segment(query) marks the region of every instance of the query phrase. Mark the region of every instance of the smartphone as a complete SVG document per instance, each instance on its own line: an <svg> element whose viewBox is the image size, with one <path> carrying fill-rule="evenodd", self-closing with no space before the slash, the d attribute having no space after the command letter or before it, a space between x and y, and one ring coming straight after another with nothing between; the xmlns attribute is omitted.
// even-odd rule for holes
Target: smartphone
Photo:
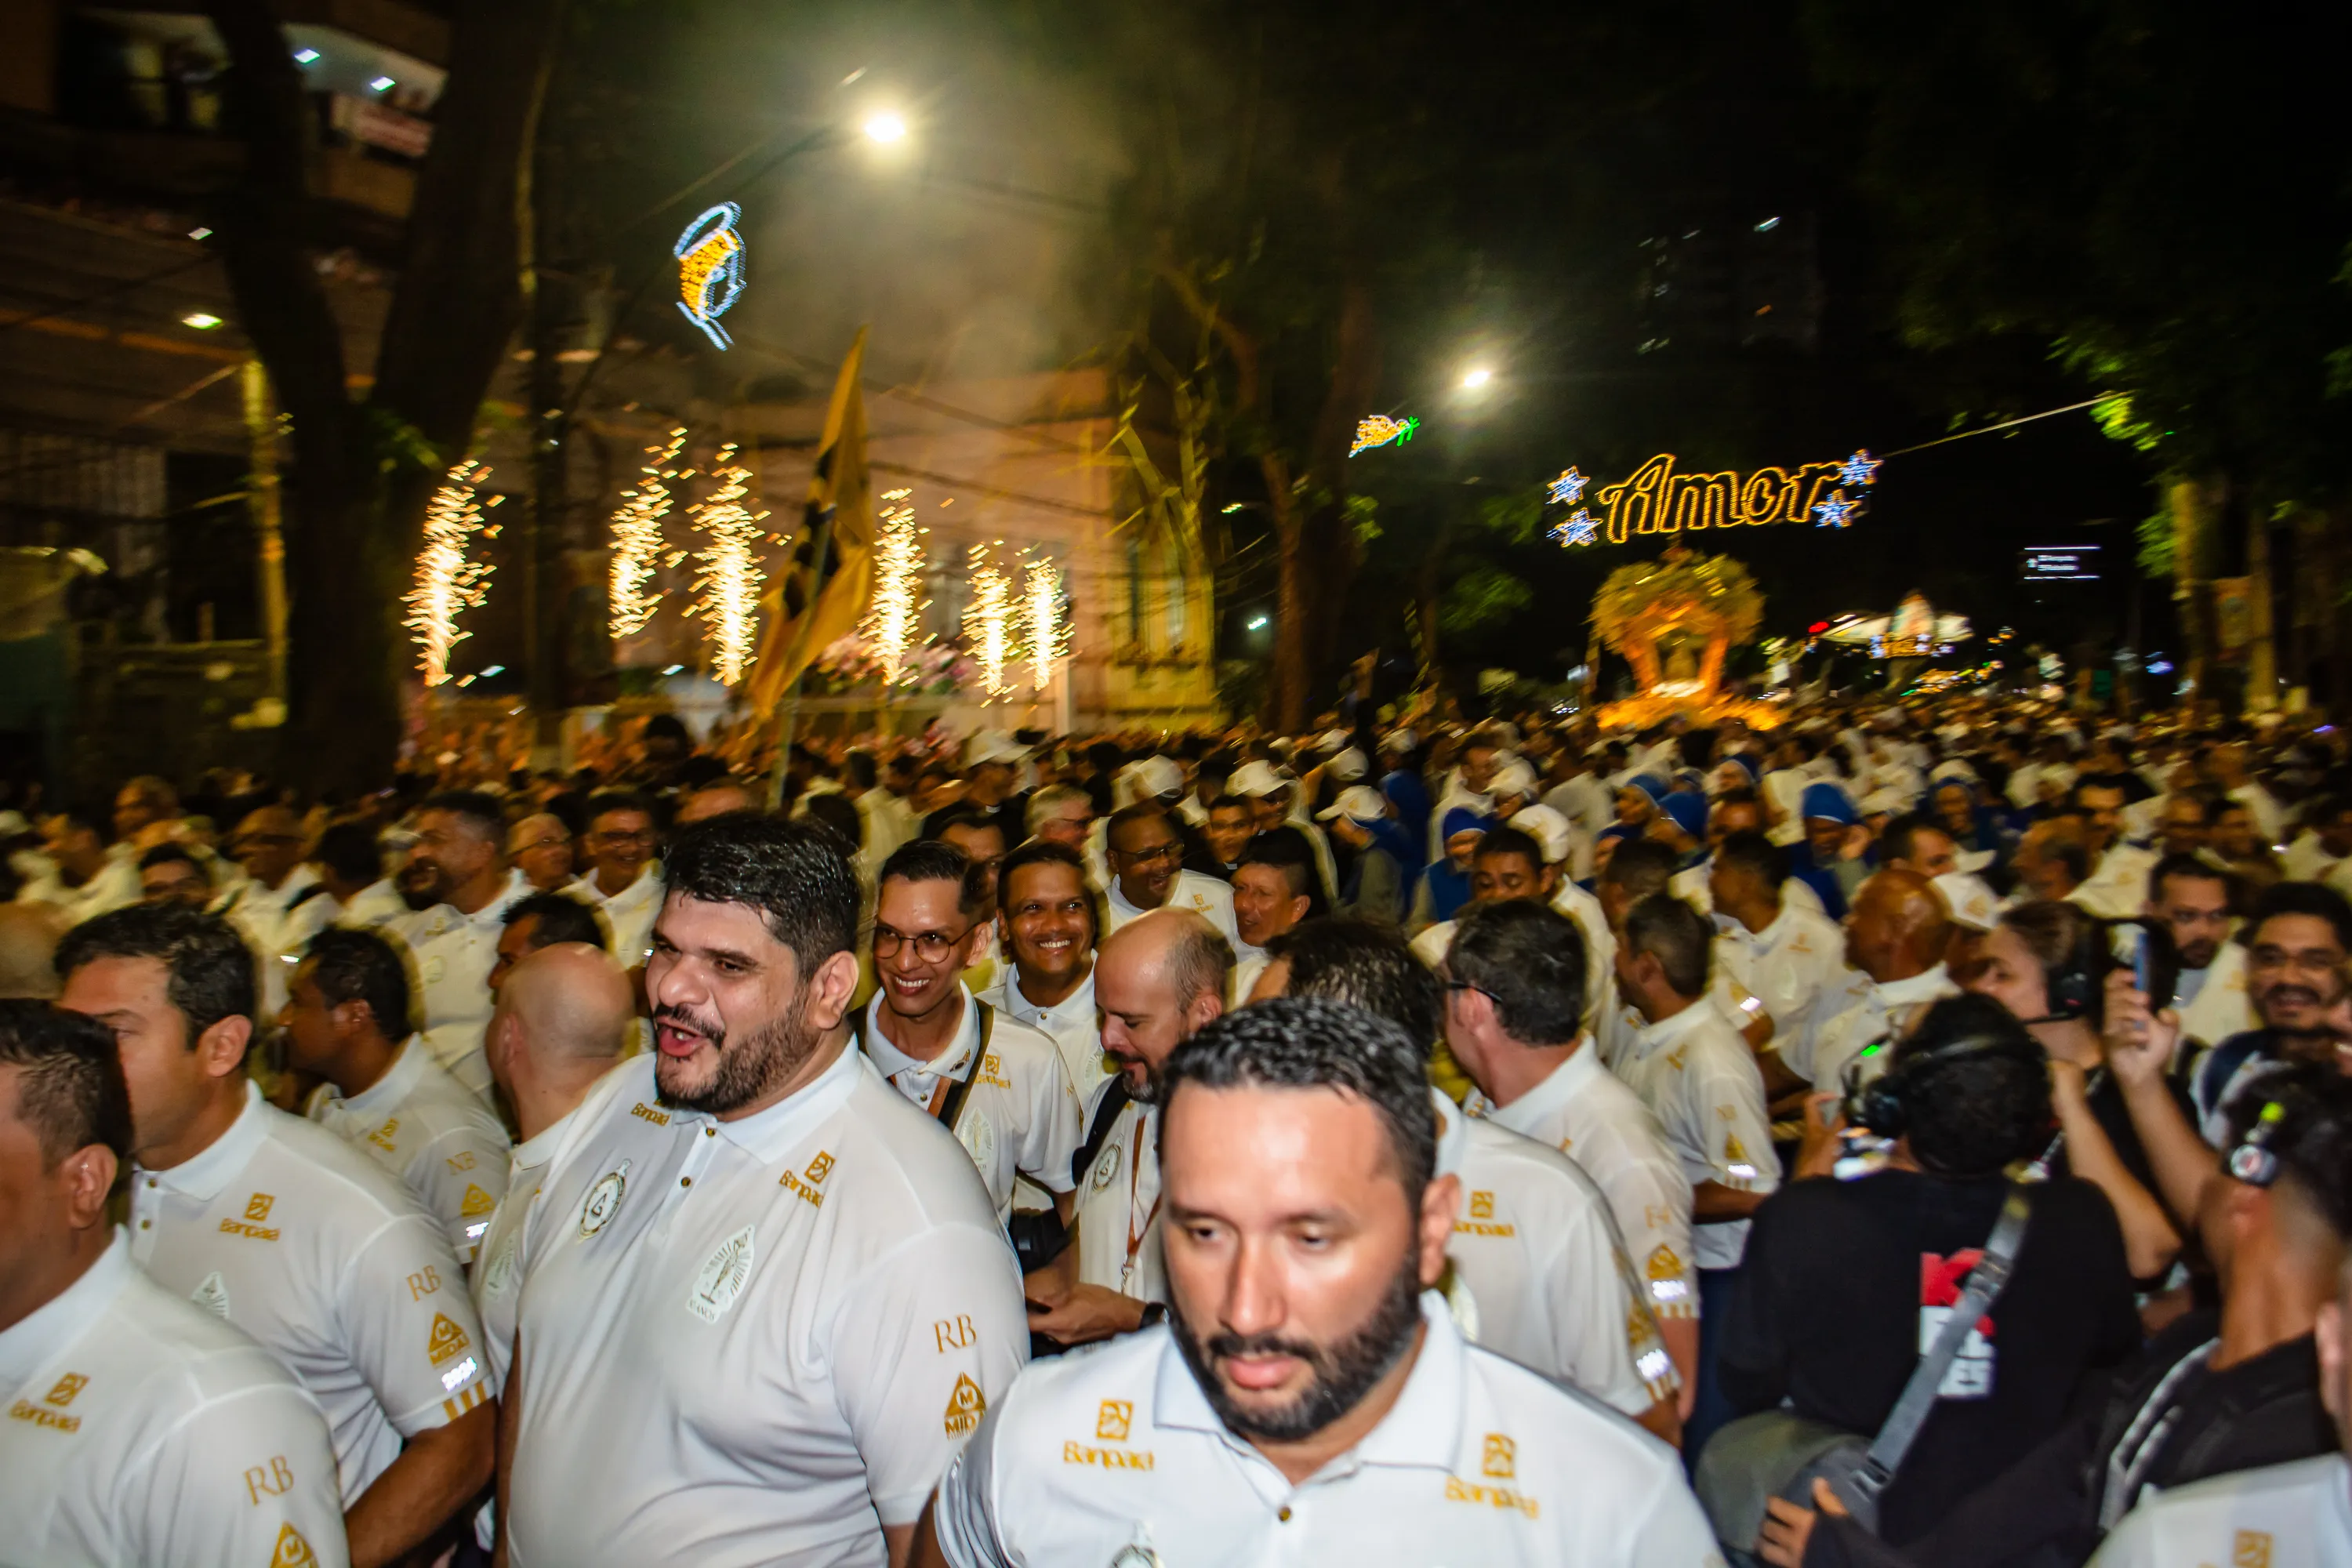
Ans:
<svg viewBox="0 0 2352 1568"><path fill-rule="evenodd" d="M2178 988L2180 967L2179 953L2164 926L2151 922L2126 921L2114 927L2114 950L2116 960L2132 963L2135 988L2147 997L2151 1014L2172 1006Z"/></svg>

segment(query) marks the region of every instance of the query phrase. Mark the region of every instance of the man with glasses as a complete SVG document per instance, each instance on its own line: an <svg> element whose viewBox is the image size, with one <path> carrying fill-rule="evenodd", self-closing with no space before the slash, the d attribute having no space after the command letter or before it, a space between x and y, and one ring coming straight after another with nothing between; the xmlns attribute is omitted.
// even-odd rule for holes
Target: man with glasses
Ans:
<svg viewBox="0 0 2352 1568"><path fill-rule="evenodd" d="M2164 856L2150 872L2145 917L2168 930L2181 964L2171 1004L2180 1011L2182 1036L2201 1045L2212 1045L2260 1025L2247 994L2246 948L2229 940L2231 922L2231 890L2230 875L2200 856L2183 853Z"/></svg>
<svg viewBox="0 0 2352 1568"><path fill-rule="evenodd" d="M1193 910L1206 918L1231 944L1239 943L1230 886L1204 874L1182 869L1182 841L1163 808L1146 802L1114 812L1107 826L1106 844L1112 879L1108 893L1108 928L1112 933L1144 913L1163 908Z"/></svg>
<svg viewBox="0 0 2352 1568"><path fill-rule="evenodd" d="M533 891L520 874L510 870L504 857L505 824L498 800L478 792L451 791L428 797L418 809L406 871L426 903L415 913L392 921L383 928L404 942L415 960L425 1042L444 1068L487 1101L494 1091L482 1050L482 1035L493 1004L488 983L509 908Z"/></svg>
<svg viewBox="0 0 2352 1568"><path fill-rule="evenodd" d="M1001 1220L1010 1214L1016 1180L1025 1178L1051 1194L1062 1222L1071 1217L1071 1158L1079 1142L1079 1106L1059 1049L1051 1037L980 1002L959 977L986 922L977 908L977 871L964 853L943 842L919 839L894 851L881 871L871 941L877 990L853 1028L859 1044L885 1079L957 1137L978 1168Z"/></svg>
<svg viewBox="0 0 2352 1568"><path fill-rule="evenodd" d="M657 836L650 805L641 795L613 792L592 798L588 804L589 830L584 837L592 868L568 890L602 910L612 931L612 950L626 968L643 963L654 919L660 909L664 888L659 864L653 859Z"/></svg>
<svg viewBox="0 0 2352 1568"><path fill-rule="evenodd" d="M238 930L260 958L260 998L264 1016L274 1016L286 999L286 956L296 953L328 923L332 907L316 872L303 862L307 839L299 817L289 806L272 805L255 810L241 821L231 841L231 849L247 879L226 895L216 910Z"/></svg>
<svg viewBox="0 0 2352 1568"><path fill-rule="evenodd" d="M517 823L509 835L508 858L538 892L559 891L575 880L572 835L562 819L551 813L538 813Z"/></svg>

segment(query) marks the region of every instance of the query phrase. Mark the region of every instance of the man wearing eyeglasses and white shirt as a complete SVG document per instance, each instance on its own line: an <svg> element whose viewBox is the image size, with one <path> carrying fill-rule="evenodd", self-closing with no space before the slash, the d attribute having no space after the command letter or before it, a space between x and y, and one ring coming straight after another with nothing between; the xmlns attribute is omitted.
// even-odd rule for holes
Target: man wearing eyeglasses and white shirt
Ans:
<svg viewBox="0 0 2352 1568"><path fill-rule="evenodd" d="M592 869L567 889L603 911L611 930L612 950L626 968L635 968L643 963L653 921L662 903L663 886L659 863L652 858L657 837L650 806L642 797L620 792L597 795L588 802L589 830L584 837Z"/></svg>
<svg viewBox="0 0 2352 1568"><path fill-rule="evenodd" d="M1162 807L1149 803L1123 807L1107 819L1106 844L1111 879L1107 897L1108 932L1114 932L1143 913L1163 908L1193 910L1204 916L1231 944L1239 944L1231 886L1205 874L1182 869L1182 842Z"/></svg>
<svg viewBox="0 0 2352 1568"><path fill-rule="evenodd" d="M406 943L416 963L424 1040L440 1064L470 1090L488 1100L492 1088L481 1049L481 1034L493 1005L488 984L508 907L535 891L527 879L506 865L502 811L495 798L475 792L449 792L425 799L417 814L408 869L424 879L436 904L389 922L385 929Z"/></svg>
<svg viewBox="0 0 2352 1568"><path fill-rule="evenodd" d="M854 1029L860 1047L885 1079L952 1133L971 1155L1003 1220L1011 1210L1016 1179L1025 1178L1049 1192L1065 1224L1072 1212L1070 1160L1079 1142L1078 1103L1058 1048L1050 1037L981 1003L958 978L981 930L971 865L962 852L940 840L916 840L895 850L880 873L872 939L877 991Z"/></svg>

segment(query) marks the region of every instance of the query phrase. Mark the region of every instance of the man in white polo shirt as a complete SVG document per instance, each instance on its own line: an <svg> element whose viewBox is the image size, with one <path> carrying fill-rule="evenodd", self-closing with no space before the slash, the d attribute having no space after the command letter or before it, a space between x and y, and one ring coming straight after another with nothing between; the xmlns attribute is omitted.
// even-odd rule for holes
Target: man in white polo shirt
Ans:
<svg viewBox="0 0 2352 1568"><path fill-rule="evenodd" d="M470 1266L494 1208L506 1191L509 1141L503 1126L484 1103L440 1068L409 1028L410 990L402 959L387 940L374 931L330 928L312 938L289 984L289 997L282 1015L289 1067L326 1079L308 1102L305 1112L394 1174L436 1221L461 1264Z"/></svg>
<svg viewBox="0 0 2352 1568"><path fill-rule="evenodd" d="M1804 885L1784 877L1785 853L1761 832L1745 831L1727 836L1715 849L1710 876L1714 955L1721 975L1758 1000L1773 1030L1769 1043L1756 1054L1774 1097L1809 1090L1811 1082L1787 1065L1787 1058L1808 1059L1812 1038L1833 1003L1842 1002L1848 976L1844 967L1844 937L1836 925L1788 896L1788 888Z"/></svg>
<svg viewBox="0 0 2352 1568"><path fill-rule="evenodd" d="M1033 1274L1027 1283L1036 1332L1068 1345L1138 1329L1165 1299L1159 1236L1160 1218L1156 1073L1175 1048L1223 1012L1234 959L1223 935L1193 910L1157 910L1126 926L1105 942L1097 968L1097 994L1103 1020L1101 1048L1118 1070L1099 1088L1087 1108L1085 1139L1076 1160L1076 1239L1052 1270Z"/></svg>
<svg viewBox="0 0 2352 1568"><path fill-rule="evenodd" d="M1932 1002L1958 993L1944 958L1950 945L1951 920L1948 907L1933 885L1915 872L1889 868L1874 874L1857 891L1846 924L1846 958L1853 968L1847 973L1845 990L1821 1005L1827 1017L1801 1053L1781 1052L1784 1064L1822 1093L1843 1093L1845 1069L1874 1044L1904 1036Z"/></svg>
<svg viewBox="0 0 2352 1568"><path fill-rule="evenodd" d="M1038 1363L998 1404L943 1480L919 1561L963 1568L1009 1568L1013 1563L1448 1563L1702 1567L1722 1559L1672 1450L1528 1369L1464 1342L1434 1291L1454 1229L1459 1179L1435 1173L1434 1116L1418 1046L1387 1019L1324 1000L1283 998L1248 1007L1210 1026L1165 1069L1170 1322L1088 1354Z"/></svg>
<svg viewBox="0 0 2352 1568"><path fill-rule="evenodd" d="M1079 1141L1079 1105L1059 1051L1052 1038L979 1002L959 977L985 923L977 874L963 851L940 840L918 839L899 847L881 868L872 935L877 992L852 1028L860 1047L885 1079L952 1133L972 1157L1002 1222L1011 1212L1016 1181L1024 1177L1050 1194L1063 1221L1071 1215L1071 1159Z"/></svg>
<svg viewBox="0 0 2352 1568"><path fill-rule="evenodd" d="M641 795L614 792L591 797L586 807L590 826L583 838L592 868L566 889L602 911L610 927L611 950L628 969L643 963L653 921L662 902L663 882L660 866L653 858L658 837L651 806Z"/></svg>
<svg viewBox="0 0 2352 1568"><path fill-rule="evenodd" d="M159 1285L227 1320L267 1348L319 1400L331 1428L353 1563L387 1563L437 1538L489 1476L495 1445L496 1392L460 1267L436 1226L394 1177L330 1131L268 1106L242 1070L252 1031L253 959L240 935L219 919L159 906L121 910L71 931L58 953L64 1004L114 1028L130 1089L138 1162L132 1173L129 1233L132 1257Z"/></svg>
<svg viewBox="0 0 2352 1568"><path fill-rule="evenodd" d="M1698 1350L1698 1286L1691 1232L1692 1186L1656 1119L1632 1089L1601 1065L1579 1024L1585 990L1585 949L1573 922L1543 906L1515 900L1465 911L1439 976L1447 987L1444 1033L1455 1060L1477 1087L1464 1109L1570 1155L1606 1195L1627 1251L1643 1279L1688 1403L1695 1395Z"/></svg>
<svg viewBox="0 0 2352 1568"><path fill-rule="evenodd" d="M1163 808L1149 803L1121 808L1108 819L1106 841L1111 880L1108 892L1108 930L1113 933L1142 914L1162 908L1196 910L1211 921L1230 944L1239 941L1234 917L1232 887L1204 873L1182 869L1183 843Z"/></svg>
<svg viewBox="0 0 2352 1568"><path fill-rule="evenodd" d="M656 1028L656 1050L609 1075L591 1095L540 1188L514 1360L510 1455L499 1510L510 1563L543 1568L717 1561L874 1565L901 1562L923 1502L946 1463L1027 1357L1027 1327L1014 1257L970 1157L946 1131L883 1080L848 1039L859 890L831 835L807 825L731 816L702 823L673 843L646 983Z"/></svg>
<svg viewBox="0 0 2352 1568"><path fill-rule="evenodd" d="M450 792L429 797L417 811L408 868L425 887L436 902L384 927L407 945L416 964L424 1040L436 1060L469 1089L488 1101L491 1085L481 1050L481 1035L492 1005L487 984L508 907L536 891L520 871L509 870L504 858L504 817L494 797L473 792Z"/></svg>
<svg viewBox="0 0 2352 1568"><path fill-rule="evenodd" d="M1235 1005L1245 999L1265 963L1265 947L1316 912L1318 874L1311 850L1303 837L1284 828L1255 836L1245 847L1232 874L1231 889L1237 940L1233 994Z"/></svg>
<svg viewBox="0 0 2352 1568"><path fill-rule="evenodd" d="M0 1001L0 1400L10 1418L0 1426L0 1555L14 1563L136 1563L155 1568L226 1563L340 1565L346 1562L336 1470L325 1422L315 1401L258 1345L146 1278L131 1259L129 1240L107 1220L109 1197L133 1137L127 1092L111 1033L93 1020L35 1001Z"/></svg>
<svg viewBox="0 0 2352 1568"><path fill-rule="evenodd" d="M1034 839L1010 852L999 865L998 925L1005 963L982 997L1000 1012L1041 1031L1055 1041L1082 1105L1111 1072L1102 1052L1095 1001L1096 947L1100 907L1097 895L1087 885L1084 859L1076 848L1050 840Z"/></svg>

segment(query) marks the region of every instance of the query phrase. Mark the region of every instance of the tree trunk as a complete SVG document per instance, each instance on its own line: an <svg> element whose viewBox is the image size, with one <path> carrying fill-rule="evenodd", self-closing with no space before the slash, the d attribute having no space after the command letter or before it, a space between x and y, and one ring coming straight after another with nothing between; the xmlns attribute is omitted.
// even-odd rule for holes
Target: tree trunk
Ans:
<svg viewBox="0 0 2352 1568"><path fill-rule="evenodd" d="M2248 655L2249 673L2245 702L2249 712L2267 712L2277 707L2279 700L2275 638L2271 527L2267 519L2258 515L2250 521L2248 560L2249 594L2251 612L2251 643Z"/></svg>
<svg viewBox="0 0 2352 1568"><path fill-rule="evenodd" d="M1332 369L1305 457L1308 495L1303 517L1293 513L1299 538L1285 542L1285 563L1296 556L1304 569L1296 583L1298 614L1292 614L1290 581L1284 583L1285 614L1277 627L1277 727L1293 734L1306 726L1315 711L1314 694L1338 660L1341 617L1360 562L1360 550L1349 511L1348 455L1357 422L1370 406L1378 381L1380 356L1372 295L1368 284L1352 279L1343 284L1335 336Z"/></svg>
<svg viewBox="0 0 2352 1568"><path fill-rule="evenodd" d="M2173 520L2175 597L2179 623L2187 639L2186 673L2192 705L2207 700L2219 649L2219 630L2210 583L2216 554L2220 481L2180 477L2171 483L2167 494Z"/></svg>

